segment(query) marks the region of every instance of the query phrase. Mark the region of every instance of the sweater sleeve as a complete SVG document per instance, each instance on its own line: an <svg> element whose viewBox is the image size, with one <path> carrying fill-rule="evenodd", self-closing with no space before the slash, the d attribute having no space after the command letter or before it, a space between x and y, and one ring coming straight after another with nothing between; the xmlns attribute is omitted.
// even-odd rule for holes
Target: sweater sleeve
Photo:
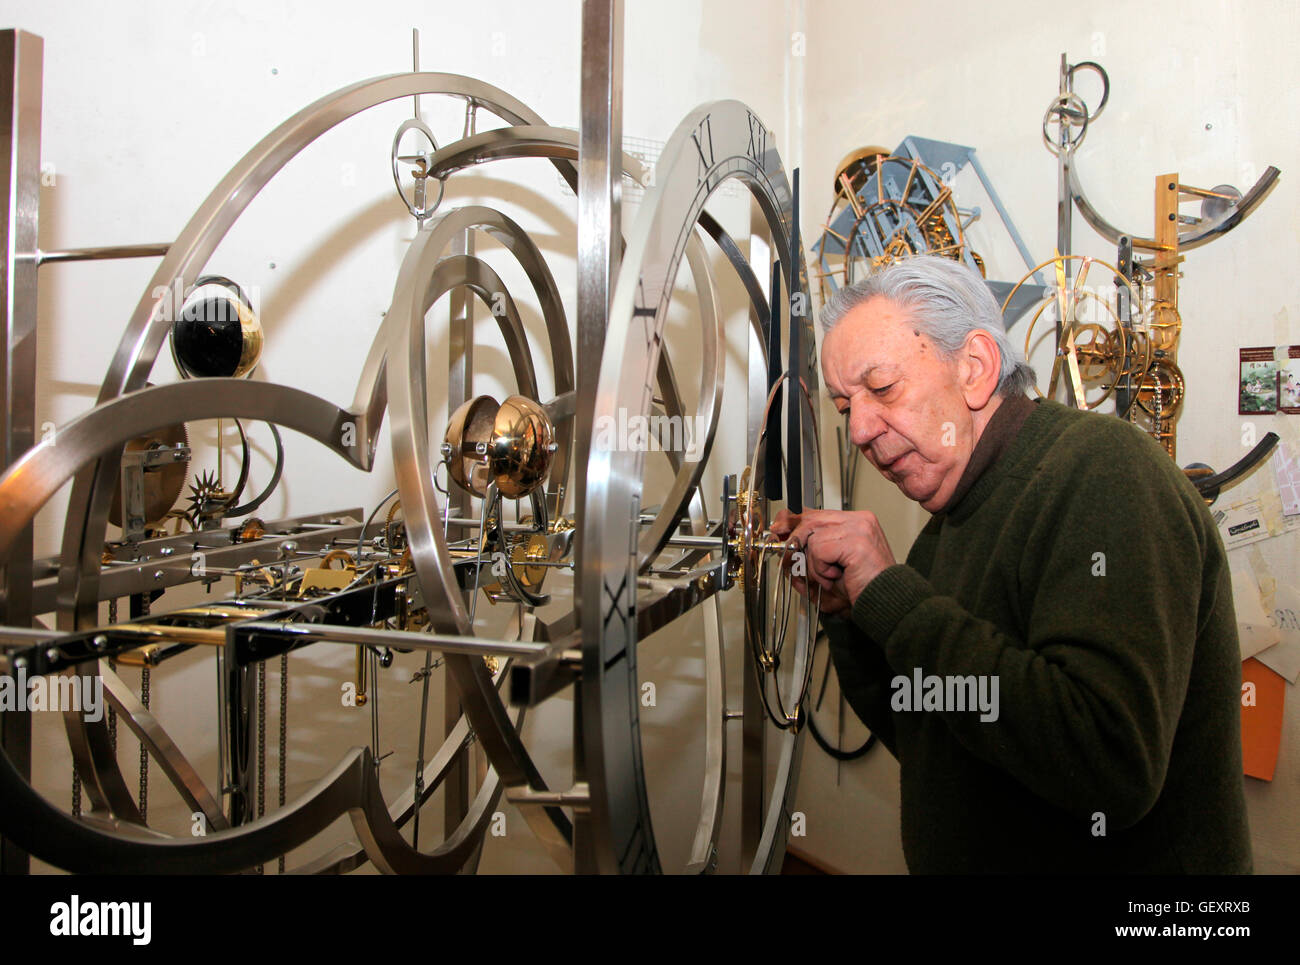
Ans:
<svg viewBox="0 0 1300 965"><path fill-rule="evenodd" d="M831 658L835 666L841 690L850 706L859 718L892 754L897 757L893 721L889 705L889 682L895 674L889 667L879 646L863 634L851 620L830 616L823 618L823 626L826 631Z"/></svg>
<svg viewBox="0 0 1300 965"><path fill-rule="evenodd" d="M1151 809L1161 792L1187 688L1202 608L1206 540L1218 537L1198 523L1197 508L1161 467L1151 469L1152 452L1124 452L1145 441L1126 440L1104 463L1091 463L1092 479L1080 481L1077 464L1037 489L990 539L999 546L985 560L1010 552L1003 539L1020 540L1014 585L1000 591L1017 598L1022 620L1021 637L976 615L952 597L941 595L919 571L902 564L885 569L855 600L854 621L869 638L882 641L885 661L900 675L988 676L990 690L996 682L996 720L981 720L980 712L939 710L957 740L975 756L999 768L1057 807L1084 817L1102 811L1113 828L1131 827ZM1221 582L1216 571L1205 582L1211 598Z"/></svg>

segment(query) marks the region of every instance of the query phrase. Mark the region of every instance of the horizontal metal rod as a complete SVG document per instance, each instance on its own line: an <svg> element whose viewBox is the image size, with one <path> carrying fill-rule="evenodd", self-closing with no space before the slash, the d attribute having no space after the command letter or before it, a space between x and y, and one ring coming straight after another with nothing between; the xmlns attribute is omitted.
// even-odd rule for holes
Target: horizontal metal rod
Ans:
<svg viewBox="0 0 1300 965"><path fill-rule="evenodd" d="M550 644L519 641L487 640L473 637L331 625L288 624L269 621L241 624L236 631L242 635L249 633L282 636L313 642L331 642L393 647L477 656L493 656L539 658L547 654L551 648Z"/></svg>
<svg viewBox="0 0 1300 965"><path fill-rule="evenodd" d="M165 256L172 243L165 243L89 247L47 251L37 251L28 257L39 265L49 263Z"/></svg>
<svg viewBox="0 0 1300 965"><path fill-rule="evenodd" d="M1235 202L1240 201L1240 196L1196 187L1180 183L1177 186L1181 196L1189 200L1199 198L1220 199Z"/></svg>
<svg viewBox="0 0 1300 965"><path fill-rule="evenodd" d="M154 638L146 642L173 641L183 643L204 644L212 646L224 646L226 641L224 627L209 627L205 628L155 623L128 623L116 626L118 632L136 633L148 638Z"/></svg>
<svg viewBox="0 0 1300 965"><path fill-rule="evenodd" d="M688 535L679 535L668 538L666 546L696 549L718 550L722 548L724 540L720 537Z"/></svg>
<svg viewBox="0 0 1300 965"><path fill-rule="evenodd" d="M279 552L283 543L293 540L300 544L296 556L268 562L267 566L275 566L323 555L338 539L356 536L361 524L351 520L361 515L361 508L353 508L335 518L335 514L313 514L308 517L292 517L268 524L268 535L263 539L231 544L229 529L217 529L186 533L147 540L137 545L138 559L112 562L128 564L106 566L101 569L100 600L118 598L147 590L160 589L207 579L194 572L192 554L198 552L206 554L204 572L212 571L211 576L221 576L220 570L243 566L256 557ZM57 609L58 557L36 562L33 570L40 575L33 585L33 608L36 613L48 613ZM324 521L325 527L301 531L306 524Z"/></svg>
<svg viewBox="0 0 1300 965"><path fill-rule="evenodd" d="M692 549L721 550L723 539L719 537L690 535L679 535L668 538L666 546ZM783 552L801 549L795 542L779 542L761 543L756 540L757 545L769 552Z"/></svg>
<svg viewBox="0 0 1300 965"><path fill-rule="evenodd" d="M28 629L4 626L0 628L0 648L9 649L21 649L45 642L55 640L64 635L60 631L37 629Z"/></svg>
<svg viewBox="0 0 1300 965"><path fill-rule="evenodd" d="M450 517L449 524L453 526L463 526L472 527L476 529L480 526L482 520L459 517ZM537 531L535 526L524 524L507 522L501 527L507 532L535 532Z"/></svg>

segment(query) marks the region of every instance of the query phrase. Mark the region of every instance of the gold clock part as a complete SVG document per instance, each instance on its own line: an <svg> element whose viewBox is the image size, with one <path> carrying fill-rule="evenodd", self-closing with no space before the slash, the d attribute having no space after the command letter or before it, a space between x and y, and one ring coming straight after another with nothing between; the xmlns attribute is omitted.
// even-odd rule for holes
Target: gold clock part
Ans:
<svg viewBox="0 0 1300 965"><path fill-rule="evenodd" d="M145 527L155 528L163 522L184 491L189 469L188 459L180 459L142 470ZM128 441L124 448L125 452L146 452L163 448L188 447L188 433L186 424L177 424ZM108 514L109 523L120 528L123 524L122 513L122 490L120 476Z"/></svg>
<svg viewBox="0 0 1300 965"><path fill-rule="evenodd" d="M547 478L557 447L554 427L543 406L523 396L515 395L498 404L491 396L479 396L461 405L451 416L442 449L452 480L462 488L479 497L485 497L489 483L494 483L502 497L518 499L531 493Z"/></svg>

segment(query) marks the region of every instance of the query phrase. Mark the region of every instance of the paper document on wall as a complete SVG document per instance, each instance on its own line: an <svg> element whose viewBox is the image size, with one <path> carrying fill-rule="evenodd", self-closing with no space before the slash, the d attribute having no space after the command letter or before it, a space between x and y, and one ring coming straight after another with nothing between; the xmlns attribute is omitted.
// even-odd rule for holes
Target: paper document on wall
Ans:
<svg viewBox="0 0 1300 965"><path fill-rule="evenodd" d="M1277 644L1281 638L1278 629L1271 624L1262 604L1258 585L1250 572L1233 568L1231 572L1234 607L1237 621L1241 658L1245 660Z"/></svg>
<svg viewBox="0 0 1300 965"><path fill-rule="evenodd" d="M1229 550L1268 538L1271 534L1265 520L1259 497L1251 497L1231 506L1214 512L1213 516L1218 527L1224 546Z"/></svg>
<svg viewBox="0 0 1300 965"><path fill-rule="evenodd" d="M1278 583L1273 608L1266 615L1272 627L1278 631L1280 639L1278 643L1255 654L1258 660L1293 684L1300 678L1300 591L1291 585Z"/></svg>
<svg viewBox="0 0 1300 965"><path fill-rule="evenodd" d="M1300 461L1294 448L1288 442L1280 442L1271 459L1284 516L1300 516Z"/></svg>

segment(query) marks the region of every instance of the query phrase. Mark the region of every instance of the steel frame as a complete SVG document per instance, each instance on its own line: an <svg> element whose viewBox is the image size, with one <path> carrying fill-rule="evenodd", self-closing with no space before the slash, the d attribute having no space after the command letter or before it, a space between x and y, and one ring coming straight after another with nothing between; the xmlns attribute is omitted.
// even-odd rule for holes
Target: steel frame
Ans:
<svg viewBox="0 0 1300 965"><path fill-rule="evenodd" d="M364 80L313 103L267 136L223 179L171 245L131 245L41 253L36 249L41 40L7 30L10 191L7 193L4 478L0 479L0 557L6 560L0 672L97 674L133 730L217 832L202 842L123 837L108 830L121 822L142 824L109 751L105 730L83 720L67 720L78 771L99 814L79 821L57 810L30 787L21 719L5 714L4 755L0 755L0 825L23 840L4 842L2 871L26 870L21 844L71 871L240 871L304 842L345 810L362 842L350 855L312 863L310 871L344 871L365 859L387 871L454 871L468 862L480 843L484 820L503 789L562 863L578 871L660 871L649 823L635 715L618 693L631 694L636 663L610 675L611 645L634 655L636 640L703 602L713 606L725 581L725 539L692 543L673 532L690 518L697 541L716 534L697 492L701 467L674 463L674 489L632 554L631 587L647 579L653 592L621 609L625 619L611 629L608 580L621 569L609 526L589 526L578 543L575 613L550 627L529 616L516 642L473 638L458 573L444 542L430 537L442 519L428 466L423 313L442 294L454 292L450 393L467 396L472 371L472 302L505 286L473 255L473 230L489 230L510 247L526 267L548 321L558 397L545 405L563 420L563 465L571 453L579 517L641 521L639 496L587 484L592 466L608 455L592 451L592 420L619 396L611 358L646 359L604 344L611 331L620 344L632 327L610 317L646 315L634 292L666 252L630 236L625 265L621 253L620 182L624 171L640 177L640 164L621 155L622 0L586 0L583 7L582 126L577 136L551 128L515 99L480 82L433 72ZM380 795L369 751L355 752L299 802L258 821L232 800L228 822L148 711L107 669L106 657L139 645L131 630L96 632L98 600L192 578L182 567L153 563L194 538L153 541L128 575L104 574L98 561L122 441L166 422L221 416L262 418L299 430L358 468L370 470L383 413L391 409L399 485L423 601L436 625L459 631L394 637L392 632L329 624L306 628L256 618L231 621L222 647L228 691L246 709L245 674L257 662L314 643L374 643L443 653L464 716L447 716L448 739L426 770L429 794L440 780L451 788L446 813L458 829L433 853L414 852L397 833L427 793L416 792L389 808ZM143 387L171 323L161 297L147 293L132 312L94 408L59 431L60 446L34 447L35 271L42 262L163 255L147 292L184 291L236 219L280 167L330 127L373 104L434 92L461 97L467 104L466 139L435 153L429 164L443 176L461 166L505 156L548 156L579 195L578 353L603 365L578 366L576 383L558 293L535 249L512 222L490 209L462 209L429 222L407 254L390 311L359 377L355 401L347 410L283 385L215 379ZM736 101L706 107L682 124L672 174L647 205L680 226L666 285L685 255L701 294L706 349L700 411L712 436L720 402L719 336L701 238L711 236L732 263L752 300L750 398L763 398L766 330L772 324L767 292L740 249L702 207L709 192L738 176L753 192L759 214L748 254L764 267L770 251L785 265L787 288L807 290L787 180L763 124ZM795 727L783 736L772 798L764 805L765 736L747 665L744 711L727 711L720 659L708 658L709 774L690 871L716 866L727 721L744 716L743 842L755 852L754 872L779 866L802 736ZM524 707L509 715L496 692L510 678L519 703L533 703L567 684L575 686L574 787L549 791L517 735ZM57 578L47 561L33 583L29 518L64 481L75 480ZM713 124L723 151L687 195L682 194L692 132ZM498 318L522 389L537 395L525 335L513 307ZM668 409L682 413L667 355L648 355L647 385L656 380ZM471 730L494 770L471 802L466 777ZM810 315L795 335L803 346L799 373L815 391L817 374ZM59 634L26 631L34 600L59 612ZM645 574L650 558L668 545L683 547L682 570ZM804 498L820 501L820 480L810 446L802 452ZM473 136L474 112L485 107L513 126ZM247 713L231 714L229 742L233 748L248 743ZM246 546L214 549L220 563L235 565L249 558ZM489 654L515 663L495 678L479 658ZM706 653L721 653L720 613ZM352 523L331 526L316 541L351 532ZM667 293L651 315L660 327ZM448 508L459 521L468 504Z"/></svg>

